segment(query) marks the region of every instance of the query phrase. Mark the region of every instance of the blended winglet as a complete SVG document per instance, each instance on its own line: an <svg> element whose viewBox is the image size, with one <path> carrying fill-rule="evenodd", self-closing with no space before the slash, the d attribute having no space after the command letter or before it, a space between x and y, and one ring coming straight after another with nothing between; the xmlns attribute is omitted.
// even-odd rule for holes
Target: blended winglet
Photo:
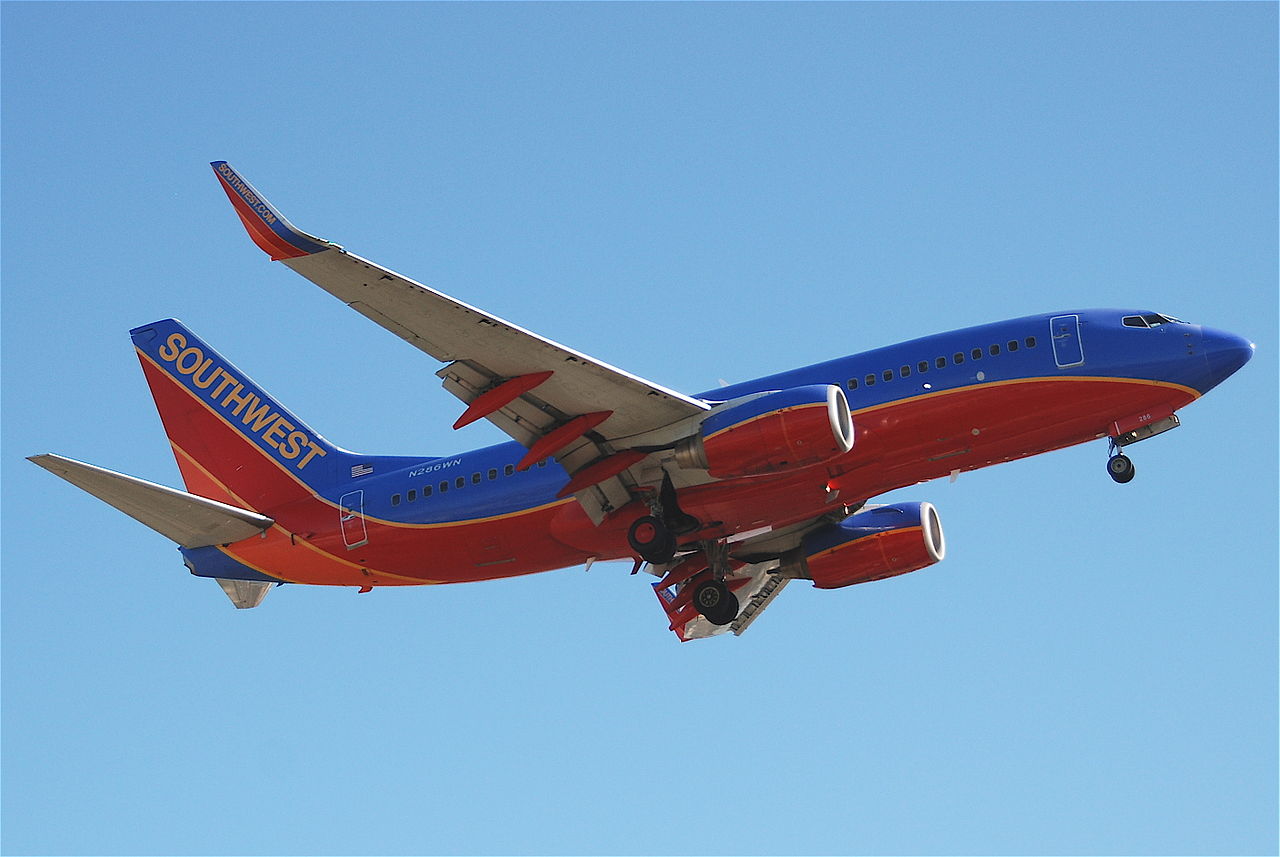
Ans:
<svg viewBox="0 0 1280 857"><path fill-rule="evenodd" d="M277 210L225 161L213 161L210 165L254 243L275 261L311 255L337 246L299 230L280 214Z"/></svg>

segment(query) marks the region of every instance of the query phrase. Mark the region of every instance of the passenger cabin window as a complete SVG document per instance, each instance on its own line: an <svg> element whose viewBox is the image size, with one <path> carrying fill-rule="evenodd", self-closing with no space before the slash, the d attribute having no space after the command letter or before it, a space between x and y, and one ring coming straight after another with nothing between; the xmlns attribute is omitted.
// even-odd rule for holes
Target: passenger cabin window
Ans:
<svg viewBox="0 0 1280 857"><path fill-rule="evenodd" d="M874 374L867 374L864 379L866 386L872 386L875 384L876 378Z"/></svg>
<svg viewBox="0 0 1280 857"><path fill-rule="evenodd" d="M455 487L459 489L463 488L465 484L465 477L457 477L455 480Z"/></svg>
<svg viewBox="0 0 1280 857"><path fill-rule="evenodd" d="M904 378L909 377L912 373L911 367L908 365L903 365L899 370L900 377Z"/></svg>
<svg viewBox="0 0 1280 857"><path fill-rule="evenodd" d="M891 381L893 378L893 369L888 369L883 371L882 376L884 381Z"/></svg>
<svg viewBox="0 0 1280 857"><path fill-rule="evenodd" d="M497 479L498 473L497 468L492 468L488 470L487 475L488 480L492 481Z"/></svg>
<svg viewBox="0 0 1280 857"><path fill-rule="evenodd" d="M477 485L481 483L482 478L480 472L476 472L472 474L471 480L473 485Z"/></svg>
<svg viewBox="0 0 1280 857"><path fill-rule="evenodd" d="M983 354L983 350L980 348L974 348L971 352L972 359L977 360L982 358Z"/></svg>
<svg viewBox="0 0 1280 857"><path fill-rule="evenodd" d="M989 348L989 352L991 356L997 356L1000 354L1001 348L999 344L992 344Z"/></svg>
<svg viewBox="0 0 1280 857"><path fill-rule="evenodd" d="M857 378L850 378L848 381L848 387L851 391L857 389L859 385L859 382Z"/></svg>
<svg viewBox="0 0 1280 857"><path fill-rule="evenodd" d="M398 493L394 493L391 498L391 506L398 506L401 501L401 495Z"/></svg>
<svg viewBox="0 0 1280 857"><path fill-rule="evenodd" d="M1024 339L1026 347L1031 348L1036 347L1036 338L1033 336L1029 336Z"/></svg>
<svg viewBox="0 0 1280 857"><path fill-rule="evenodd" d="M1019 344L1016 340L1011 340L1006 343L1007 350L1011 352L1015 352L1018 350Z"/></svg>
<svg viewBox="0 0 1280 857"><path fill-rule="evenodd" d="M964 354L960 352L956 352L952 357L953 361L957 366L963 363L965 359Z"/></svg>
<svg viewBox="0 0 1280 857"><path fill-rule="evenodd" d="M921 361L917 364L917 371L921 373L927 372L929 368L929 362L925 360Z"/></svg>
<svg viewBox="0 0 1280 857"><path fill-rule="evenodd" d="M422 489L422 495L424 499L432 495L433 487L431 484L425 484Z"/></svg>
<svg viewBox="0 0 1280 857"><path fill-rule="evenodd" d="M417 489L410 489L407 493L407 502L411 503L416 501L417 497Z"/></svg>
<svg viewBox="0 0 1280 857"><path fill-rule="evenodd" d="M509 464L504 466L504 470L503 471L505 476L512 476L515 471L514 465Z"/></svg>
<svg viewBox="0 0 1280 857"><path fill-rule="evenodd" d="M446 481L441 481L438 486L441 494L446 493L449 489L449 483Z"/></svg>
<svg viewBox="0 0 1280 857"><path fill-rule="evenodd" d="M941 369L945 368L947 364L947 360L946 357L937 357L935 363L936 368Z"/></svg>

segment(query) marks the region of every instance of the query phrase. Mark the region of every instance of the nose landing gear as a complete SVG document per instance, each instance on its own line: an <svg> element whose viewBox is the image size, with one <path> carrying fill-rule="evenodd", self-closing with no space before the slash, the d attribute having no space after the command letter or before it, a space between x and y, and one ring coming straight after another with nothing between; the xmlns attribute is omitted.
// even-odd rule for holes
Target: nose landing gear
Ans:
<svg viewBox="0 0 1280 857"><path fill-rule="evenodd" d="M1108 473L1115 482L1122 484L1130 482L1135 476L1136 468L1128 457L1122 454L1115 454L1110 457L1107 464Z"/></svg>
<svg viewBox="0 0 1280 857"><path fill-rule="evenodd" d="M1116 483L1124 484L1133 480L1136 472L1136 468L1130 459L1120 451L1122 447L1117 438L1111 438L1109 444L1109 458L1107 464L1107 472Z"/></svg>

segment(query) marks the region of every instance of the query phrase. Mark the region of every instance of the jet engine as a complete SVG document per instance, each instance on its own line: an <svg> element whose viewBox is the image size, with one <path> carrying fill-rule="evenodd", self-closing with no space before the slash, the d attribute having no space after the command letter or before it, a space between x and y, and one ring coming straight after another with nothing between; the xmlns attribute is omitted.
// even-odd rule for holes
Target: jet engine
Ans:
<svg viewBox="0 0 1280 857"><path fill-rule="evenodd" d="M726 478L765 475L821 463L849 451L853 447L854 433L849 407L842 389L835 385L810 385L765 393L737 403L731 402L712 412L701 425L697 435L680 441L675 448L675 462L682 468L707 470L714 478Z"/></svg>
<svg viewBox="0 0 1280 857"><path fill-rule="evenodd" d="M782 572L787 576L812 580L817 588L832 589L908 573L932 565L945 557L945 541L937 510L928 502L886 505L857 513L836 524L826 525L806 534L801 545L782 556Z"/></svg>

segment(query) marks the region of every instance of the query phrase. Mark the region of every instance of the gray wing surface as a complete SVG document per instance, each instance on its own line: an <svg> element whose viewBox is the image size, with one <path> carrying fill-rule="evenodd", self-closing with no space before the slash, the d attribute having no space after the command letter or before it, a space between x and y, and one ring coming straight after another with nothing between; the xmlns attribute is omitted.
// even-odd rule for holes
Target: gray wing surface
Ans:
<svg viewBox="0 0 1280 857"><path fill-rule="evenodd" d="M659 444L688 421L693 423L711 407L706 403L635 376L464 303L349 252L342 247L298 230L225 162L213 162L214 169L252 239L263 250L355 310L446 365L437 373L446 389L469 406L459 423L483 417L542 457L544 447L575 479L569 486L594 522L635 498L641 453L615 457L635 446ZM500 395L519 388L514 397ZM522 383L537 380L526 390Z"/></svg>

